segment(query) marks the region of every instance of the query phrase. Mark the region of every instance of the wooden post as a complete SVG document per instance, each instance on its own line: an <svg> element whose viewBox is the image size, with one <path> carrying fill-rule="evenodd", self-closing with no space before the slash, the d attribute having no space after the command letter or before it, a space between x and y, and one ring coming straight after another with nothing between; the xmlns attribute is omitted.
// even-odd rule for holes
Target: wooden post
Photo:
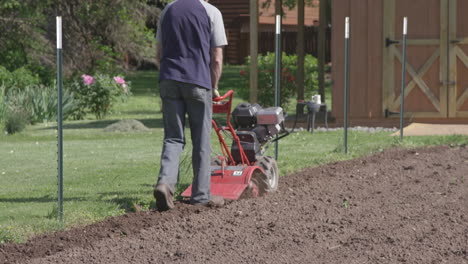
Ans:
<svg viewBox="0 0 468 264"><path fill-rule="evenodd" d="M448 25L446 37L446 42L444 43L445 49L447 53L447 59L445 60L447 64L447 69L446 80L442 81L447 84L442 89L446 89L446 93L448 100L443 101L448 106L443 108L448 110L448 114L444 114L450 118L457 117L458 109L461 105L458 104L457 85L457 75L457 62L456 43L451 42L454 40L457 40L457 0L451 0L447 3L444 15L441 16L441 19L446 19ZM443 98L439 99L443 100Z"/></svg>
<svg viewBox="0 0 468 264"><path fill-rule="evenodd" d="M393 111L397 110L393 108L393 103L396 97L395 93L394 66L394 46L386 46L386 38L395 39L395 10L396 8L394 0L384 0L383 5L383 23L382 48L383 52L382 65L382 109L382 113L384 113L386 109Z"/></svg>
<svg viewBox="0 0 468 264"><path fill-rule="evenodd" d="M297 55L297 74L296 78L297 92L297 97L298 101L304 100L304 62L305 58L304 37L304 13L305 5L304 0L298 0L298 22L297 45L296 49Z"/></svg>
<svg viewBox="0 0 468 264"><path fill-rule="evenodd" d="M258 102L258 0L250 0L250 102L254 103Z"/></svg>
<svg viewBox="0 0 468 264"><path fill-rule="evenodd" d="M280 15L280 22L282 22L283 11L282 8L282 0L275 0L275 18L278 15Z"/></svg>
<svg viewBox="0 0 468 264"><path fill-rule="evenodd" d="M326 97L325 96L325 67L326 45L326 31L328 27L328 20L327 16L328 0L321 0L319 8L319 24L318 47L318 71L319 93L321 96L323 102L325 102Z"/></svg>

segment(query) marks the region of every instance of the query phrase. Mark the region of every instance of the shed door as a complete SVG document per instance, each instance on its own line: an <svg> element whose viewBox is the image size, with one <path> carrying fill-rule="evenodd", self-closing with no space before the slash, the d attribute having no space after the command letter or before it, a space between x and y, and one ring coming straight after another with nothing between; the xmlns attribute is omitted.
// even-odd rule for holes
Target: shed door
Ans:
<svg viewBox="0 0 468 264"><path fill-rule="evenodd" d="M463 12L468 10L468 1L456 0L384 0L384 42L383 103L383 110L388 110L396 112L400 111L401 93L402 51L401 45L402 31L402 21L404 16L408 16L407 52L405 94L405 117L416 117L439 118L468 116L468 33L467 16L463 16Z"/></svg>
<svg viewBox="0 0 468 264"><path fill-rule="evenodd" d="M468 1L464 0L450 0L449 29L450 27L449 45L450 55L449 59L450 63L450 69L448 81L449 83L449 117L468 117L468 17L466 13L468 10Z"/></svg>
<svg viewBox="0 0 468 264"><path fill-rule="evenodd" d="M403 17L408 16L407 52L405 94L405 113L407 117L447 117L447 90L443 82L447 71L447 66L444 59L444 45L447 41L447 33L444 29L447 18L443 11L443 2L448 0L385 0L384 9L384 33L385 41L384 45L383 100L383 108L396 112L400 111L401 92L402 50L401 46Z"/></svg>

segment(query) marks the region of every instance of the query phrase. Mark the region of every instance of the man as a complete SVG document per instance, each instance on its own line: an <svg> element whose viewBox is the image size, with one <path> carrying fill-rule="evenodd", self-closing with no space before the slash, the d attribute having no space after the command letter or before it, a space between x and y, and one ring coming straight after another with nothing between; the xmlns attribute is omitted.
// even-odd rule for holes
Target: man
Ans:
<svg viewBox="0 0 468 264"><path fill-rule="evenodd" d="M219 96L217 89L222 70L223 48L227 43L222 16L219 10L206 1L200 0L176 0L168 5L161 14L156 38L158 50L157 61L160 66L160 94L163 106L164 134L164 141L161 159L161 166L157 184L154 191L157 210L162 211L174 208L172 195L178 179L180 155L185 145L184 129L185 125L185 115L188 114L193 149L192 156L192 162L194 178L192 185L192 195L190 202L195 205L211 205L220 206L224 204L223 197L210 195L210 162L211 146L210 142L212 109L212 97Z"/></svg>

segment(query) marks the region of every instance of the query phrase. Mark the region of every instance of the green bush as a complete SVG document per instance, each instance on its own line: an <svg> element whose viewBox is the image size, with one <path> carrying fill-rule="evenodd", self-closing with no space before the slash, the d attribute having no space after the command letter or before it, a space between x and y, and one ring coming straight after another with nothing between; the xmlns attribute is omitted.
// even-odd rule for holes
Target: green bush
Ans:
<svg viewBox="0 0 468 264"><path fill-rule="evenodd" d="M9 108L6 113L5 122L5 129L8 134L13 134L18 133L24 130L27 124L28 124L29 114L25 109L18 108L14 107L16 108Z"/></svg>
<svg viewBox="0 0 468 264"><path fill-rule="evenodd" d="M0 84L0 128L3 127L2 125L5 118L6 106L6 98L5 94L6 90L4 85Z"/></svg>
<svg viewBox="0 0 468 264"><path fill-rule="evenodd" d="M31 106L31 123L41 122L46 121L57 121L58 101L57 89L53 86L48 86L40 85L38 86L31 86L26 88L25 93L28 94ZM74 97L72 93L66 89L63 89L62 94L62 115L63 119L67 119L75 113L78 109L78 101Z"/></svg>
<svg viewBox="0 0 468 264"><path fill-rule="evenodd" d="M11 226L5 227L7 226L1 226L0 224L0 245L6 243L13 242L17 242L19 241L19 237L18 236L13 230Z"/></svg>
<svg viewBox="0 0 468 264"><path fill-rule="evenodd" d="M265 55L259 55L258 60L258 102L265 107L274 105L275 97L275 53L268 53ZM281 83L280 100L280 105L286 105L292 97L297 94L296 82L297 66L297 56L283 53L282 58ZM304 76L305 98L309 97L318 90L318 62L316 58L311 55L306 55L304 66L305 72ZM249 74L250 68L250 57L247 57L247 63L240 72L245 84L239 88L238 93L243 100L249 100L250 89L249 82L250 78Z"/></svg>
<svg viewBox="0 0 468 264"><path fill-rule="evenodd" d="M19 68L11 72L2 66L0 66L0 84L5 85L5 93L8 93L9 90L16 89L23 89L29 86L34 85L38 85L42 82L40 78L37 74L33 74L31 71L24 67Z"/></svg>
<svg viewBox="0 0 468 264"><path fill-rule="evenodd" d="M93 113L97 119L103 119L111 110L114 102L120 99L125 100L130 94L130 83L126 82L122 77L118 76L112 77L102 74L98 74L94 76L86 75L82 75L80 80L76 80L71 84L71 88L78 98L79 104L79 110L75 116L78 119L82 119L86 113Z"/></svg>
<svg viewBox="0 0 468 264"><path fill-rule="evenodd" d="M13 89L9 91L5 98L6 114L10 128L11 127L19 126L15 122L22 124L21 120L25 118L27 124L48 121L55 121L57 118L57 108L58 102L57 91L54 86L35 85L33 86L28 86L23 89ZM78 101L76 100L71 92L65 89L62 93L62 110L63 118L67 119L75 113L78 109ZM16 117L21 118L17 121L11 119Z"/></svg>

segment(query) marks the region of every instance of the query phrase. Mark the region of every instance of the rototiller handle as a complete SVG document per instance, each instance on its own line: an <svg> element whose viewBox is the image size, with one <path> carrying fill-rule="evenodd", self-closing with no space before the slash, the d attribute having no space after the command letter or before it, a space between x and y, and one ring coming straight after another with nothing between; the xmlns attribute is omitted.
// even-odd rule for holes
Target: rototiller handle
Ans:
<svg viewBox="0 0 468 264"><path fill-rule="evenodd" d="M234 92L233 90L229 90L227 93L222 96L213 98L213 113L224 113L228 115L227 120L231 119L230 118L230 114L233 96ZM225 99L230 98L227 100Z"/></svg>
<svg viewBox="0 0 468 264"><path fill-rule="evenodd" d="M228 97L233 95L233 90L229 90L227 93L222 96L213 98L213 101L216 102L222 101L226 99Z"/></svg>

